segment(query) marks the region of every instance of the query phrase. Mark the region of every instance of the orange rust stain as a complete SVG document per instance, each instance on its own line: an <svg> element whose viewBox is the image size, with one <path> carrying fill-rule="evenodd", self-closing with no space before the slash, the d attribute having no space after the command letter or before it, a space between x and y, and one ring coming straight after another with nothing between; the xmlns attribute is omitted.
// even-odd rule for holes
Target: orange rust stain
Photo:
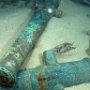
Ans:
<svg viewBox="0 0 90 90"><path fill-rule="evenodd" d="M40 82L41 90L44 90L44 81L42 73L39 73L38 78L38 79Z"/></svg>

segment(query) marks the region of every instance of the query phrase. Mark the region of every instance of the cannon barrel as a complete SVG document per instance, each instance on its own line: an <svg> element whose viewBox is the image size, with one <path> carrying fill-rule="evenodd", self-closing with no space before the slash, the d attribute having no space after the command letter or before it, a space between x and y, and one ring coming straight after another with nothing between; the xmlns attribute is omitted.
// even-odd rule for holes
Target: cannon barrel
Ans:
<svg viewBox="0 0 90 90"><path fill-rule="evenodd" d="M18 72L22 64L24 63L25 59L27 56L32 50L35 45L36 42L39 37L44 30L48 22L52 16L60 17L59 16L59 14L57 10L58 10L59 4L59 2L62 0L43 0L42 1L40 0L30 0L31 1L36 4L37 2L37 4L40 3L39 7L41 5L42 7L42 5L44 6L42 8L35 9L34 15L33 15L31 20L29 20L29 21L25 28L16 39L14 43L12 45L7 51L4 56L3 56L1 61L0 64L0 84L6 86L11 86L15 81L17 72ZM47 7L43 8L46 4ZM44 1L45 3L44 5L42 3ZM27 1L29 1L27 0L25 0Z"/></svg>
<svg viewBox="0 0 90 90"><path fill-rule="evenodd" d="M8 85L7 86L12 84L13 83L14 83L16 75L16 74L21 66L25 60L25 59L28 54L29 53L30 53L35 45L35 43L39 37L46 26L48 22L51 17L51 15L47 12L46 12L43 10L37 10L32 17L32 18L26 26L25 28L20 34L13 44L5 54L3 57L1 62L0 63L0 84L4 85Z"/></svg>
<svg viewBox="0 0 90 90"><path fill-rule="evenodd" d="M81 60L76 61L72 62L64 63L60 63L60 64L55 62L55 64L51 62L50 58L52 58L54 60L52 57L53 54L54 56L54 53L49 53L51 52L50 49L48 54L52 56L46 59L50 60L50 62L45 65L39 66L35 68L22 70L17 74L17 76L15 84L10 88L9 89L7 88L0 87L0 90L64 90L65 87L69 87L74 85L83 84L81 83L86 83L90 82L90 58L84 58ZM55 60L56 62L56 57ZM47 55L46 56L47 58Z"/></svg>
<svg viewBox="0 0 90 90"><path fill-rule="evenodd" d="M53 65L48 66L44 66L38 67L34 69L29 69L24 71L20 73L19 74L17 78L17 83L16 83L18 87L18 90L64 90L64 87L69 87L75 85L77 85L83 83L88 83L90 80L90 59L88 58L84 58L83 60L72 62L65 63Z"/></svg>

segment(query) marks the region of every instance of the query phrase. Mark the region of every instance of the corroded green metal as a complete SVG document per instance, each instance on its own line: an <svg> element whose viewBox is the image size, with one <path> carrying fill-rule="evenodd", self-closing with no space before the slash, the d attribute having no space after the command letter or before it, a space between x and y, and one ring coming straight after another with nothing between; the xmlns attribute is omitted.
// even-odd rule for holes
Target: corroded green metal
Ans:
<svg viewBox="0 0 90 90"><path fill-rule="evenodd" d="M17 75L15 84L10 88L0 87L0 90L64 90L65 87L69 87L74 85L78 85L78 84L90 82L90 58L85 58L81 60L73 62L63 63L59 64L58 62L57 64L56 53L55 49L50 49L52 50L45 51L43 54L43 61L44 65L31 69L29 69L21 70ZM17 38L16 43L12 45L11 49L10 50L6 55L6 59L8 60L4 62L4 59L1 63L0 80L4 82L1 83L5 85L6 81L10 81L6 83L8 83L9 84L15 80L14 76L18 70L21 64L22 64L25 57L28 53L27 49L28 50L31 50L34 44L41 33L40 30L44 28L51 17L52 15L44 9L45 10L40 10L36 12L30 21L30 22L25 29L24 33L21 34L21 37ZM49 2L55 1L53 0L48 2L47 0L47 2L50 6ZM20 55L16 53L19 52L20 52ZM11 63L6 63L9 61ZM11 58L7 58L8 56ZM54 9L56 7L55 5ZM20 44L19 45L19 46L16 45ZM55 4L50 4L53 5ZM18 48L13 48L16 47ZM63 49L66 50L68 49ZM21 44L20 42L21 40ZM30 27L32 28L29 28Z"/></svg>
<svg viewBox="0 0 90 90"><path fill-rule="evenodd" d="M64 87L69 87L74 85L83 84L81 83L86 83L90 82L90 58L85 58L81 60L72 62L64 63L59 64L59 63L56 62L57 61L56 58L54 51L55 52L52 48L52 50L47 50L47 53L46 51L42 54L46 54L46 53L49 55L44 55L45 61L43 61L43 62L50 60L49 64L48 62L45 64L47 65L40 66L32 69L28 69L22 70L18 73L15 84L10 88L0 87L0 90L63 90L66 88ZM53 62L55 61L55 65ZM51 61L52 59L52 63Z"/></svg>
<svg viewBox="0 0 90 90"><path fill-rule="evenodd" d="M25 6L27 6L28 5L30 7L34 9L38 8L39 9L41 8L41 9L44 9L52 14L52 16L55 16L55 17L61 17L61 15L62 13L61 10L57 10L58 7L59 7L59 4L60 4L61 0L0 0L0 3L4 3L2 5L3 8L4 6L8 5L8 4L11 5L11 4L17 6L18 5L19 1L23 1L23 5L25 3ZM28 4L29 4L29 5Z"/></svg>
<svg viewBox="0 0 90 90"><path fill-rule="evenodd" d="M28 24L22 32L18 37L10 48L4 56L1 62L0 63L0 84L3 85L9 86L10 85L15 82L15 80L16 74L23 63L25 59L29 52L31 52L31 51L33 48L35 44L35 43L41 34L45 27L46 27L47 23L52 16L53 16L55 10L56 11L58 9L59 5L59 2L62 0L30 0L30 2L33 2L33 5L37 5L37 9L35 9L35 12ZM25 0L27 1L29 0Z"/></svg>
<svg viewBox="0 0 90 90"><path fill-rule="evenodd" d="M56 46L55 47L50 49L43 52L43 64L46 65L53 65L58 64L57 61L56 55L59 54L60 55L71 51L72 50L76 49L77 48L73 46L73 43L65 42L61 44Z"/></svg>
<svg viewBox="0 0 90 90"><path fill-rule="evenodd" d="M86 4L84 5L90 6L90 0L73 0L72 1L81 3L82 4Z"/></svg>
<svg viewBox="0 0 90 90"><path fill-rule="evenodd" d="M56 53L54 49L52 49L44 51L43 56L43 64L46 65L53 65L57 64L57 62Z"/></svg>
<svg viewBox="0 0 90 90"><path fill-rule="evenodd" d="M19 69L23 63L26 57L31 51L35 45L35 43L41 34L47 24L47 23L51 17L51 15L47 12L46 12L43 10L37 10L32 17L32 18L29 22L28 24L22 32L18 37L10 48L4 56L2 61L0 63L0 84L4 85L8 85L12 84L15 80L15 76Z"/></svg>
<svg viewBox="0 0 90 90"><path fill-rule="evenodd" d="M41 66L31 69L26 69L19 72L16 79L16 82L13 87L10 88L0 87L0 90L64 90L65 87L69 87L74 85L83 84L81 83L86 83L90 82L90 58L85 58L83 59L78 61L65 63L58 64L52 65L50 65L46 66L48 65Z"/></svg>

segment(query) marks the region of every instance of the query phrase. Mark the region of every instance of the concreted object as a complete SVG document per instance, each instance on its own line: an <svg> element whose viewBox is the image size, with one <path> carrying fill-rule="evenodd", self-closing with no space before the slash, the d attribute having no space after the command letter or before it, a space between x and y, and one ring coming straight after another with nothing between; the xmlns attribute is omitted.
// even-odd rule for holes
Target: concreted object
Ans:
<svg viewBox="0 0 90 90"><path fill-rule="evenodd" d="M1 62L0 63L0 84L3 85L9 86L10 85L15 82L15 78L16 74L23 63L25 59L28 54L29 53L30 53L35 45L35 43L41 34L45 27L46 27L47 23L51 17L51 15L47 12L46 12L43 10L37 10L32 17L32 18L29 22L28 24L18 37L10 48L5 54Z"/></svg>
<svg viewBox="0 0 90 90"><path fill-rule="evenodd" d="M72 62L58 64L52 65L48 65L40 66L36 68L32 69L28 69L23 71L19 73L16 82L17 80L16 85L17 83L16 88L19 90L64 90L65 87L71 87L69 86L77 85L83 83L88 83L90 80L90 59L88 58L84 58L83 60Z"/></svg>
<svg viewBox="0 0 90 90"><path fill-rule="evenodd" d="M52 16L53 12L48 12L48 9L51 9L53 11L57 10L59 6L59 2L62 0L31 0L31 1L29 0L31 2L33 2L33 5L37 5L37 7L39 8L35 9L34 14L28 24L18 37L10 48L5 54L1 62L0 63L0 84L3 85L8 86L12 85L15 81L16 74L19 70L24 61L28 54L28 52L29 54L35 45L35 43L41 34L44 30L48 22L53 15ZM46 5L48 7L43 7ZM28 1L28 0L25 0L27 1ZM40 8L41 7L43 8Z"/></svg>
<svg viewBox="0 0 90 90"><path fill-rule="evenodd" d="M15 84L10 88L0 87L0 90L63 90L66 88L64 87L69 87L71 86L80 84L85 83L89 83L90 81L90 58L83 58L82 60L74 61L75 62L62 63L60 64L55 62L55 64L53 63L52 62L54 62L54 58L56 62L56 58L54 56L52 59L53 54L55 56L53 52L55 51L49 51L48 56L47 54L45 58L47 58L47 59L48 60L44 59L45 61L50 60L50 55L52 60L52 61L50 64L50 62L45 65L39 66L35 68L22 70L17 74L17 76ZM45 54L47 53L43 53ZM49 56L49 60L48 57Z"/></svg>

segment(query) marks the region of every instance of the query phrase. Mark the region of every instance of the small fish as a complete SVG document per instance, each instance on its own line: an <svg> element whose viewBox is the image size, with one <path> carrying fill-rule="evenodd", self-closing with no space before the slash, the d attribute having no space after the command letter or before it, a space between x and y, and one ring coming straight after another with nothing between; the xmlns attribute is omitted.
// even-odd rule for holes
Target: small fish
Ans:
<svg viewBox="0 0 90 90"><path fill-rule="evenodd" d="M70 51L77 48L73 47L73 43L64 42L66 43L61 43L63 44L58 45L55 47L54 48L56 52L57 53L58 53L62 54Z"/></svg>

